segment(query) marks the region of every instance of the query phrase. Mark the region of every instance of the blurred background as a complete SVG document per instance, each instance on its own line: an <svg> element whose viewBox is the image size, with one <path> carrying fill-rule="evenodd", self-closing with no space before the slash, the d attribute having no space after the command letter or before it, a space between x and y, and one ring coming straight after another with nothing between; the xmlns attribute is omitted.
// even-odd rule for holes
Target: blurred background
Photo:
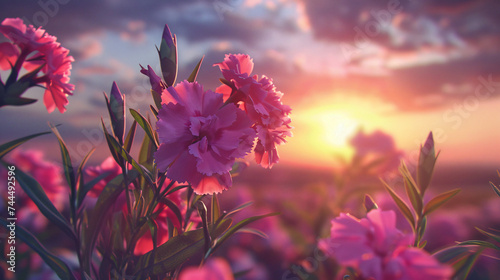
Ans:
<svg viewBox="0 0 500 280"><path fill-rule="evenodd" d="M264 170L254 163L235 180L235 186L227 192L228 206L235 201L256 200L255 211L278 210L284 214L275 221L280 225L262 225L263 229L280 228L276 235L289 258L277 257L275 273L268 267L270 263L251 255L271 279L313 253L316 238L328 234L329 220L342 210L361 214L362 193L370 191L381 203L388 198L376 192L383 189L379 176L401 191L395 172L402 158L414 170L420 146L431 130L440 153L432 184L434 194L454 188L463 190L436 219L436 224L450 223L457 227L450 238L434 245L429 250L474 236L474 226L489 227L499 223L500 203L489 186L488 181L500 182L496 172L500 165L500 115L500 3L494 0L460 1L438 0L223 0L169 1L161 0L131 1L105 0L78 1L72 0L10 1L1 0L0 18L18 17L35 26L42 26L69 50L74 59L71 81L76 88L64 115L56 111L48 115L42 101L43 90L31 89L26 96L41 100L30 106L0 108L0 143L29 134L48 130L47 121L60 125L59 130L70 148L74 163L78 164L92 147L98 148L88 165L96 165L109 155L100 126L100 117L108 118L102 91L109 93L113 81L117 82L130 108L138 108L146 115L151 103L149 79L139 73L140 65L150 65L160 73L155 45L159 46L163 28L166 23L178 39L179 74L177 82L187 78L200 58L205 56L198 78L205 88L214 90L219 85L220 71L213 64L222 61L225 53L248 53L256 63L253 73L270 77L284 94L283 102L292 107L293 136L288 143L279 147L280 161L272 170ZM56 136L47 135L25 144L22 148L43 149L47 159L61 163ZM238 257L248 251L242 250L230 253Z"/></svg>

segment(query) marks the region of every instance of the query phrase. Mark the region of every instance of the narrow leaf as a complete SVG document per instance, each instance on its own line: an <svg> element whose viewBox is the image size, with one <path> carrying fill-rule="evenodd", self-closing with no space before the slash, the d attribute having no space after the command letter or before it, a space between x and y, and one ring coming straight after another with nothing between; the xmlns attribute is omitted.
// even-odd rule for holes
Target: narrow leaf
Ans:
<svg viewBox="0 0 500 280"><path fill-rule="evenodd" d="M78 169L77 170L77 178L79 178L79 186L77 190L77 194L76 197L77 199L76 204L77 209L83 200L82 194L82 190L84 185L84 176L83 171L84 167L88 160L95 150L95 147L90 150L80 164Z"/></svg>
<svg viewBox="0 0 500 280"><path fill-rule="evenodd" d="M422 213L423 207L423 201L420 193L414 180L405 163L403 161L399 169L401 174L402 174L404 181L405 189L408 197L418 217L420 217Z"/></svg>
<svg viewBox="0 0 500 280"><path fill-rule="evenodd" d="M29 140L42 135L49 134L52 132L43 132L41 133L34 134L17 139L11 141L0 145L0 159L9 152L13 150L13 149Z"/></svg>
<svg viewBox="0 0 500 280"><path fill-rule="evenodd" d="M215 192L212 196L211 207L211 220L210 218L211 223L215 223L219 218L221 213L220 212L220 207L218 198L216 193Z"/></svg>
<svg viewBox="0 0 500 280"><path fill-rule="evenodd" d="M218 248L230 237L239 230L251 223L258 220L271 216L279 215L281 213L271 213L267 214L258 216L255 216L242 220L232 227L219 238L216 240L216 244L210 252L211 253L212 253Z"/></svg>
<svg viewBox="0 0 500 280"><path fill-rule="evenodd" d="M453 262L470 254L471 252L470 248L462 246L455 246L451 247L445 248L434 253L433 256L441 263L449 263Z"/></svg>
<svg viewBox="0 0 500 280"><path fill-rule="evenodd" d="M454 196L460 192L460 189L455 189L441 194L437 196L432 199L425 205L424 210L424 216L425 216L437 209Z"/></svg>
<svg viewBox="0 0 500 280"><path fill-rule="evenodd" d="M476 226L476 230L477 230L482 233L482 234L487 236L500 243L500 236L498 235L496 235L492 233L487 232L477 227Z"/></svg>
<svg viewBox="0 0 500 280"><path fill-rule="evenodd" d="M400 210L412 227L414 230L415 228L415 222L414 217L410 209L404 201L400 198L398 194L394 192L394 191L385 181L381 180L384 185L385 185L386 189L389 193Z"/></svg>
<svg viewBox="0 0 500 280"><path fill-rule="evenodd" d="M40 211L46 218L57 226L65 233L74 240L76 240L75 234L64 217L62 215L55 207L47 196L45 192L38 182L34 178L20 170L21 169L16 169L16 178L19 184L24 191L36 205Z"/></svg>
<svg viewBox="0 0 500 280"><path fill-rule="evenodd" d="M472 268L484 249L481 249L466 258L464 263L461 266L456 272L453 278L454 279L462 280L466 280L472 269Z"/></svg>
<svg viewBox="0 0 500 280"><path fill-rule="evenodd" d="M206 205L201 200L196 203L196 207L200 216L202 220L202 225L204 236L204 241L205 239L204 246L204 253L206 254L211 245L212 241L212 239L209 232L208 223L208 218Z"/></svg>
<svg viewBox="0 0 500 280"><path fill-rule="evenodd" d="M76 279L68 265L61 260L46 249L39 241L39 240L22 226L16 223L15 228L16 237L18 237L39 255L50 268L58 275L60 279ZM10 222L4 219L5 218L0 218L0 224L6 228L9 229Z"/></svg>
<svg viewBox="0 0 500 280"><path fill-rule="evenodd" d="M365 194L364 201L364 206L367 213L371 211L371 210L378 209L378 206L371 196L367 194Z"/></svg>
<svg viewBox="0 0 500 280"><path fill-rule="evenodd" d="M500 247L497 246L489 242L481 240L469 240L462 242L458 243L459 246L479 246L487 248L495 249L500 251Z"/></svg>
<svg viewBox="0 0 500 280"><path fill-rule="evenodd" d="M497 195L500 196L500 189L491 182L490 183L490 184Z"/></svg>
<svg viewBox="0 0 500 280"><path fill-rule="evenodd" d="M146 134L151 140L155 145L155 148L158 148L158 145L157 140L155 136L154 130L152 128L150 124L140 113L133 109L130 109L130 111L132 115L137 122L144 130Z"/></svg>
<svg viewBox="0 0 500 280"><path fill-rule="evenodd" d="M187 80L189 82L195 82L201 65L204 58L204 54L197 64L194 69L190 75Z"/></svg>
<svg viewBox="0 0 500 280"><path fill-rule="evenodd" d="M49 125L53 133L54 133L58 140L60 148L63 161L63 165L66 179L71 189L71 194L73 198L76 198L76 182L74 169L72 165L71 159L67 148L65 143L58 131L56 127L50 124Z"/></svg>
<svg viewBox="0 0 500 280"><path fill-rule="evenodd" d="M112 150L112 153L114 153L119 156L123 158L134 167L134 169L138 171L148 182L150 185L154 185L153 184L152 176L148 170L139 164L131 157L129 153L125 151L121 145L108 133L104 125L104 123L102 123L105 136L109 146Z"/></svg>
<svg viewBox="0 0 500 280"><path fill-rule="evenodd" d="M161 275L173 271L190 258L203 250L204 242L204 238L203 229L198 229L183 233L170 239L166 242L157 248L153 258L151 251L140 257L136 267L136 272L135 274L137 279L142 279L146 276L157 275ZM225 220L212 231L210 235L218 236L227 230L231 223L231 220Z"/></svg>
<svg viewBox="0 0 500 280"><path fill-rule="evenodd" d="M136 132L137 124L138 123L134 120L125 139L124 143L124 147L127 152L130 153L131 149L134 139Z"/></svg>

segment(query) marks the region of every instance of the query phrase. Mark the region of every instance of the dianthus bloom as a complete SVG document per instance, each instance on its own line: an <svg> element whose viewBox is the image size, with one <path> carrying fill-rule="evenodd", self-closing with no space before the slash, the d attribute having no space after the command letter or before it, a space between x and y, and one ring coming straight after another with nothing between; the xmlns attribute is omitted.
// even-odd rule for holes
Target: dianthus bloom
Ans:
<svg viewBox="0 0 500 280"><path fill-rule="evenodd" d="M233 274L229 265L224 259L220 258L211 258L206 264L201 267L188 267L181 271L179 276L179 280L203 279L204 280L233 280L234 278Z"/></svg>
<svg viewBox="0 0 500 280"><path fill-rule="evenodd" d="M415 237L411 234L404 234L395 227L396 217L394 211L383 211L378 208L369 212L366 217L360 220L347 214L343 214L331 221L331 237L320 241L319 246L328 255L334 257L341 265L355 268L363 279L388 280L411 280L424 279L441 280L450 279L453 273L451 268L441 264L429 254L422 249L410 247Z"/></svg>
<svg viewBox="0 0 500 280"><path fill-rule="evenodd" d="M50 114L57 107L60 112L64 113L68 104L67 95L71 95L75 85L69 84L71 64L74 60L73 57L68 55L69 51L61 46L56 40L57 38L46 33L43 29L39 28L35 29L32 25L26 26L20 18L6 18L0 25L0 32L12 42L3 43L0 49L3 53L0 57L0 68L3 70L9 69L10 63L14 65L13 71L19 72L21 66L31 72L42 65L41 71L43 75L35 77L31 82L35 85L40 84L44 85L46 89L44 95L44 104Z"/></svg>
<svg viewBox="0 0 500 280"><path fill-rule="evenodd" d="M230 187L232 183L230 171L236 158L241 158L251 151L255 135L255 130L251 128L252 123L245 113L233 104L224 104L222 95L211 91L204 91L201 85L184 81L175 86L165 89L162 94L162 107L158 113L157 130L161 144L154 156L158 169L163 171L167 170L167 177L178 182L189 182L197 194L207 194L218 193Z"/></svg>
<svg viewBox="0 0 500 280"><path fill-rule="evenodd" d="M60 167L51 162L45 160L42 152L37 150L28 150L24 151L17 149L8 154L8 162L12 165L33 177L38 182L45 192L47 196L57 209L62 210L66 197L64 189L63 180L62 176L63 172ZM46 225L48 221L33 202L26 194L21 187L16 186L16 214L22 225L38 231L42 229ZM0 186L0 192L7 200L7 180L2 179ZM6 176L8 172L2 171L2 176Z"/></svg>
<svg viewBox="0 0 500 280"><path fill-rule="evenodd" d="M258 140L254 150L256 162L266 168L270 168L279 161L279 158L276 146L286 142L285 137L291 136L291 120L289 116L291 109L289 106L283 104L281 100L283 93L277 91L271 79L263 75L259 80L258 75L250 76L254 66L252 59L248 55L240 54L227 54L223 62L214 65L219 67L225 79L233 84L235 91L229 86L225 84L217 88L216 92L224 94L225 98L236 104L241 104L242 109L245 110L252 121L257 132Z"/></svg>

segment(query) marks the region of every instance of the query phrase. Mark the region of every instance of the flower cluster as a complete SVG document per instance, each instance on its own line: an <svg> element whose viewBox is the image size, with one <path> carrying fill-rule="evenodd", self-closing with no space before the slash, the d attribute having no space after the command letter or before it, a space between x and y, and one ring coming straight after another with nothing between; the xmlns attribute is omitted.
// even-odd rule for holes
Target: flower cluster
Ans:
<svg viewBox="0 0 500 280"><path fill-rule="evenodd" d="M277 91L271 79L264 76L260 79L256 76L250 77L254 62L248 55L230 54L225 57L224 61L218 64L227 83L217 88L216 92L205 90L196 82L183 81L174 86L170 86L159 77L150 66L141 69L141 73L149 77L152 89L155 93L160 93L162 106L158 113L157 131L159 136L160 145L154 157L159 170L167 172L167 177L178 182L189 182L197 194L206 194L219 193L233 185L230 172L236 159L243 157L254 150L256 162L267 168L278 162L279 158L276 146L285 142L285 137L291 136L290 115L291 109L281 102L282 93ZM257 141L254 147L255 137Z"/></svg>
<svg viewBox="0 0 500 280"><path fill-rule="evenodd" d="M11 42L5 42L0 44L0 70L6 70L11 69L17 75L22 67L31 72L23 77L20 81L28 82L29 86L42 85L46 88L43 99L48 112L52 112L56 108L63 114L66 109L65 107L68 103L67 95L71 95L75 85L69 84L71 64L74 60L72 56L69 56L69 50L61 46L56 40L57 38L46 33L44 29L40 28L35 29L32 25L26 26L20 18L7 18L0 23L0 32ZM26 89L14 92L7 92L12 95L8 98L19 97ZM23 103L14 103L11 105L18 105ZM4 101L2 105L9 104ZM37 75L40 71L43 75ZM10 86L8 80L6 86Z"/></svg>
<svg viewBox="0 0 500 280"><path fill-rule="evenodd" d="M231 85L224 84L217 88L216 92L223 94L227 100L239 105L248 115L252 121L257 132L258 141L254 150L256 162L266 168L270 168L279 161L279 158L276 146L285 142L285 137L291 136L291 120L289 116L291 109L289 106L283 104L281 100L283 93L277 91L271 79L263 75L259 80L258 75L250 76L254 66L253 61L248 55L242 54L229 54L225 56L224 61L215 65L219 67L224 77Z"/></svg>
<svg viewBox="0 0 500 280"><path fill-rule="evenodd" d="M378 208L369 212L366 218L358 219L348 214L343 214L331 221L331 237L320 241L319 246L327 255L334 257L341 265L352 267L358 271L362 279L432 279L439 280L450 279L453 272L451 267L443 265L422 249L410 247L414 240L413 234L404 234L395 227L396 217L394 211L383 211Z"/></svg>

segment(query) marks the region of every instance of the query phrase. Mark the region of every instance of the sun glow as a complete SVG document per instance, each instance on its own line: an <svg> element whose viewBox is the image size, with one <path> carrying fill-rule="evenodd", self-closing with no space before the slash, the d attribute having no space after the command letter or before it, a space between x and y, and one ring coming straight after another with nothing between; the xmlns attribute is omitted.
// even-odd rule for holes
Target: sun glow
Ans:
<svg viewBox="0 0 500 280"><path fill-rule="evenodd" d="M385 123L380 115L394 109L379 100L344 94L335 94L316 99L309 99L299 105L293 106L292 121L294 136L289 139L289 143L280 147L280 153L296 163L320 166L331 166L337 164L339 157L349 161L355 150L348 144L351 137L361 128L368 132L383 127Z"/></svg>

